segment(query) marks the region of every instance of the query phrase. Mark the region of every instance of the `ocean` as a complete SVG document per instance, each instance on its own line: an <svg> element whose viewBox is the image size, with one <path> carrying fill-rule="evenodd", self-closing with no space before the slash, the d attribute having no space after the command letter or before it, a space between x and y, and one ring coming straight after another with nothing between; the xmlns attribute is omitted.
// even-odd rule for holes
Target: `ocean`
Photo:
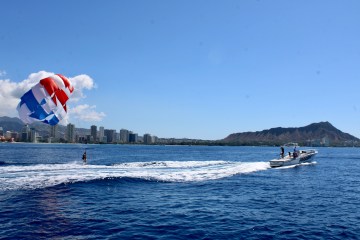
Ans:
<svg viewBox="0 0 360 240"><path fill-rule="evenodd" d="M314 162L290 167L270 169L268 161L277 157L281 150L277 147L182 146L110 145L52 144L39 144L5 143L0 145L0 239L360 239L360 150L356 148L317 148L318 152ZM87 153L88 163L83 165L81 157L85 149Z"/></svg>

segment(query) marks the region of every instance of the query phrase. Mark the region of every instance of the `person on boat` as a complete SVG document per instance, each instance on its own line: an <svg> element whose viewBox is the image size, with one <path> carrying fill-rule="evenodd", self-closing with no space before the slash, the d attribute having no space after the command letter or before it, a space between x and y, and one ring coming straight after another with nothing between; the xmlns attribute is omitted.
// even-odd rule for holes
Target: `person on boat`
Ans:
<svg viewBox="0 0 360 240"><path fill-rule="evenodd" d="M86 163L87 159L86 153L86 149L82 156L83 163Z"/></svg>
<svg viewBox="0 0 360 240"><path fill-rule="evenodd" d="M281 146L281 158L284 158L284 148L285 147Z"/></svg>
<svg viewBox="0 0 360 240"><path fill-rule="evenodd" d="M298 156L298 152L296 146L294 148L293 157L296 158Z"/></svg>

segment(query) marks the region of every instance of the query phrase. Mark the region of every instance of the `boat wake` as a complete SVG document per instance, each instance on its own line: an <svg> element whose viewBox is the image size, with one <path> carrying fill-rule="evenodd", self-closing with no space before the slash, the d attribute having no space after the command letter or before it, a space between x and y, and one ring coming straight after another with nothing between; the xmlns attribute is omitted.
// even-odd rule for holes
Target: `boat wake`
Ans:
<svg viewBox="0 0 360 240"><path fill-rule="evenodd" d="M239 162L217 161L156 161L154 162L136 162L115 164L111 166L105 165L84 165L78 162L62 164L41 164L24 166L14 165L0 166L0 190L33 189L50 187L55 185L79 182L85 182L99 179L118 178L130 178L147 180L152 181L175 182L192 182L214 180L229 177L238 174L243 174L270 169L269 162Z"/></svg>

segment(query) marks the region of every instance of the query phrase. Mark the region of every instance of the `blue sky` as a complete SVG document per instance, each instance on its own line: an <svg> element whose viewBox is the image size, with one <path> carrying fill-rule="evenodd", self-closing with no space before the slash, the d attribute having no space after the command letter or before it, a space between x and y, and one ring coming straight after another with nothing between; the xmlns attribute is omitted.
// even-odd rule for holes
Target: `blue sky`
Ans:
<svg viewBox="0 0 360 240"><path fill-rule="evenodd" d="M221 139L234 132L257 131L274 127L301 127L315 122L328 121L344 132L360 137L360 96L359 92L360 86L360 1L341 1L268 1L263 0L245 1L177 1L154 0L116 1L40 1L5 0L0 2L0 81L19 84L32 74L41 72L60 73L69 77L85 76L91 83L87 87L78 83L82 97L75 102L69 103L69 107L75 109L79 106L85 106L92 111L83 112L83 116L90 113L88 118L69 113L69 120L79 127L88 127L92 124L119 131L122 127L141 134L148 133L162 137ZM16 112L8 108L1 111L7 103L0 90L0 111L3 115L16 116Z"/></svg>

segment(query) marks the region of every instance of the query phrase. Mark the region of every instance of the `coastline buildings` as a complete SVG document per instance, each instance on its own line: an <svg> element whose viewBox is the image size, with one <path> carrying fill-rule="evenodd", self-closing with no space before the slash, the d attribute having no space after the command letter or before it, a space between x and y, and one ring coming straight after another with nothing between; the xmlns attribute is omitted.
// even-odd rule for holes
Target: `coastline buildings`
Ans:
<svg viewBox="0 0 360 240"><path fill-rule="evenodd" d="M102 126L91 125L89 129L79 128L75 128L74 124L69 123L65 126L59 125L52 126L48 125L22 125L22 129L19 131L5 131L1 125L0 130L0 142L9 141L28 142L37 143L41 142L48 143L87 143L132 144L154 144L158 142L161 143L158 138L148 133L140 136L138 134L126 129L122 129L118 132L113 129L106 129Z"/></svg>
<svg viewBox="0 0 360 240"><path fill-rule="evenodd" d="M0 136L3 136L4 134L3 129L4 128L0 127Z"/></svg>
<svg viewBox="0 0 360 240"><path fill-rule="evenodd" d="M24 142L28 142L30 139L30 127L28 125L24 125L24 126L22 130L21 137L21 141Z"/></svg>
<svg viewBox="0 0 360 240"><path fill-rule="evenodd" d="M3 132L3 136L0 136L1 141L8 141L12 142L16 141L20 139L19 134L18 132L6 131L7 132Z"/></svg>
<svg viewBox="0 0 360 240"><path fill-rule="evenodd" d="M37 143L38 142L38 138L40 138L38 133L36 132L35 128L30 128L30 134L29 139L30 137L30 142L35 143Z"/></svg>
<svg viewBox="0 0 360 240"><path fill-rule="evenodd" d="M59 142L58 126L59 125L54 125L56 126L50 126L50 132L48 140L49 143L55 142Z"/></svg>
<svg viewBox="0 0 360 240"><path fill-rule="evenodd" d="M56 126L50 126L50 137L56 139L58 135L57 133L58 129L58 125L54 125Z"/></svg>
<svg viewBox="0 0 360 240"><path fill-rule="evenodd" d="M91 127L91 133L90 137L91 135L90 142L92 143L96 143L97 141L97 126L93 125Z"/></svg>
<svg viewBox="0 0 360 240"><path fill-rule="evenodd" d="M144 144L154 144L156 141L156 137L149 134L144 134L143 139Z"/></svg>
<svg viewBox="0 0 360 240"><path fill-rule="evenodd" d="M104 127L102 126L100 126L99 131L99 142L102 143L106 142L106 139L104 139Z"/></svg>
<svg viewBox="0 0 360 240"><path fill-rule="evenodd" d="M75 142L75 125L70 123L67 126L65 139L68 141L66 142L73 143Z"/></svg>
<svg viewBox="0 0 360 240"><path fill-rule="evenodd" d="M0 127L0 141L5 141L4 132L2 127Z"/></svg>
<svg viewBox="0 0 360 240"><path fill-rule="evenodd" d="M129 131L126 129L121 129L120 132L120 143L128 143L129 141Z"/></svg>
<svg viewBox="0 0 360 240"><path fill-rule="evenodd" d="M130 131L129 134L129 143L137 143L138 141L138 134L136 133L134 133Z"/></svg>
<svg viewBox="0 0 360 240"><path fill-rule="evenodd" d="M116 131L111 129L105 129L104 131L104 135L106 138L106 142L104 143L113 143L115 142L116 134L115 136Z"/></svg>

